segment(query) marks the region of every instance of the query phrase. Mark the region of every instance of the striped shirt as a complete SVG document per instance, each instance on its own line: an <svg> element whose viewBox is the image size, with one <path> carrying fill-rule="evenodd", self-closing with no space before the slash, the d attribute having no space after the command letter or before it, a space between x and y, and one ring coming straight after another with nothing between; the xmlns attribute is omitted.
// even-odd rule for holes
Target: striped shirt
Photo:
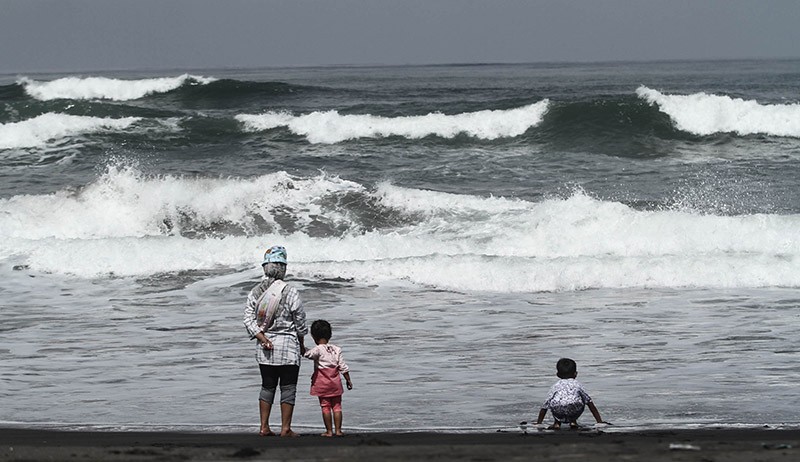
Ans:
<svg viewBox="0 0 800 462"><path fill-rule="evenodd" d="M298 337L302 337L307 334L306 317L298 291L292 285L287 285L283 292L274 322L270 328L264 333L274 346L271 350L264 349L260 342L256 342L256 359L259 364L272 365L300 365L300 341ZM258 326L256 319L258 300L273 281L265 278L249 292L244 310L244 325L251 338L263 330Z"/></svg>

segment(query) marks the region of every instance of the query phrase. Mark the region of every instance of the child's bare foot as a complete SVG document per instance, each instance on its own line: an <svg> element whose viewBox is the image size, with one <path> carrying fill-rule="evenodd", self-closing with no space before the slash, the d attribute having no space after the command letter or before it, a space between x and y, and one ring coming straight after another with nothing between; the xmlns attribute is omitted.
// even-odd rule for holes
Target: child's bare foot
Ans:
<svg viewBox="0 0 800 462"><path fill-rule="evenodd" d="M275 433L273 432L268 428L266 429L261 429L259 432L259 436L275 436Z"/></svg>
<svg viewBox="0 0 800 462"><path fill-rule="evenodd" d="M339 431L337 432L336 432L335 436L340 437L342 437L346 435L343 432Z"/></svg>
<svg viewBox="0 0 800 462"><path fill-rule="evenodd" d="M291 430L286 430L288 431L282 431L280 436L283 437L297 437L301 436L301 435Z"/></svg>
<svg viewBox="0 0 800 462"><path fill-rule="evenodd" d="M571 430L575 430L580 428L578 424L575 422L571 422L570 424L570 428Z"/></svg>
<svg viewBox="0 0 800 462"><path fill-rule="evenodd" d="M330 432L326 432L321 434L320 435L320 436L325 437L331 437L334 435Z"/></svg>
<svg viewBox="0 0 800 462"><path fill-rule="evenodd" d="M561 426L560 422L555 422L555 423L548 427L547 428L547 429L552 430L559 430Z"/></svg>

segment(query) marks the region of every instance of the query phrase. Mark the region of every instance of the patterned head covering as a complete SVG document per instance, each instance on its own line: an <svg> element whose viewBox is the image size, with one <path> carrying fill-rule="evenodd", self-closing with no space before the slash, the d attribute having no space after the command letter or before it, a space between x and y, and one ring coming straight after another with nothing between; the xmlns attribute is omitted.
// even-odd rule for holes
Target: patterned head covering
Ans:
<svg viewBox="0 0 800 462"><path fill-rule="evenodd" d="M273 246L265 252L264 257L262 264L263 266L269 263L278 263L287 264L287 254L286 249L282 246Z"/></svg>

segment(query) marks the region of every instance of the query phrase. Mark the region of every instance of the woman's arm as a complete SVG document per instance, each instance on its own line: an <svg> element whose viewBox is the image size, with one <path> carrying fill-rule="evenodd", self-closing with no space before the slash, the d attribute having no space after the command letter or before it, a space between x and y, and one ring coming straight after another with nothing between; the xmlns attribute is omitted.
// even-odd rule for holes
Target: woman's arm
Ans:
<svg viewBox="0 0 800 462"><path fill-rule="evenodd" d="M256 338L261 331L256 321L256 311L257 297L254 296L255 288L248 293L248 294L244 309L243 320L244 325L249 334L251 339Z"/></svg>
<svg viewBox="0 0 800 462"><path fill-rule="evenodd" d="M301 356L305 356L306 350L304 342L304 336L308 333L308 329L306 325L306 316L299 293L294 287L288 286L284 292L285 298L284 300L291 315L296 332L297 339L299 344L299 351Z"/></svg>
<svg viewBox="0 0 800 462"><path fill-rule="evenodd" d="M298 338L302 342L303 337L308 334L308 329L306 323L306 314L298 291L290 285L284 292L285 299L284 300L292 317Z"/></svg>
<svg viewBox="0 0 800 462"><path fill-rule="evenodd" d="M267 338L258 325L256 319L256 311L259 297L255 296L256 288L255 288L249 292L245 305L243 321L246 329L250 335L250 339L257 339L260 344L266 349L272 349L272 342ZM260 284L257 288L262 286Z"/></svg>

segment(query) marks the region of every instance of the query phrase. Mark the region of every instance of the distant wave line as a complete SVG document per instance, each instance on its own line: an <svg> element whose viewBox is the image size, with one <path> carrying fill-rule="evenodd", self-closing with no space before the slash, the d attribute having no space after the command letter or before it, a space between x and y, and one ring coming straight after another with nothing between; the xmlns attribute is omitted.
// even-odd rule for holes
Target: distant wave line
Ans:
<svg viewBox="0 0 800 462"><path fill-rule="evenodd" d="M100 77L66 77L50 81L38 81L25 77L18 79L17 83L23 87L28 95L38 100L45 101L60 99L86 100L91 99L105 99L117 101L135 100L154 93L165 93L176 89L186 84L193 85L203 85L213 82L215 78L184 74L179 76L133 80L128 80Z"/></svg>

